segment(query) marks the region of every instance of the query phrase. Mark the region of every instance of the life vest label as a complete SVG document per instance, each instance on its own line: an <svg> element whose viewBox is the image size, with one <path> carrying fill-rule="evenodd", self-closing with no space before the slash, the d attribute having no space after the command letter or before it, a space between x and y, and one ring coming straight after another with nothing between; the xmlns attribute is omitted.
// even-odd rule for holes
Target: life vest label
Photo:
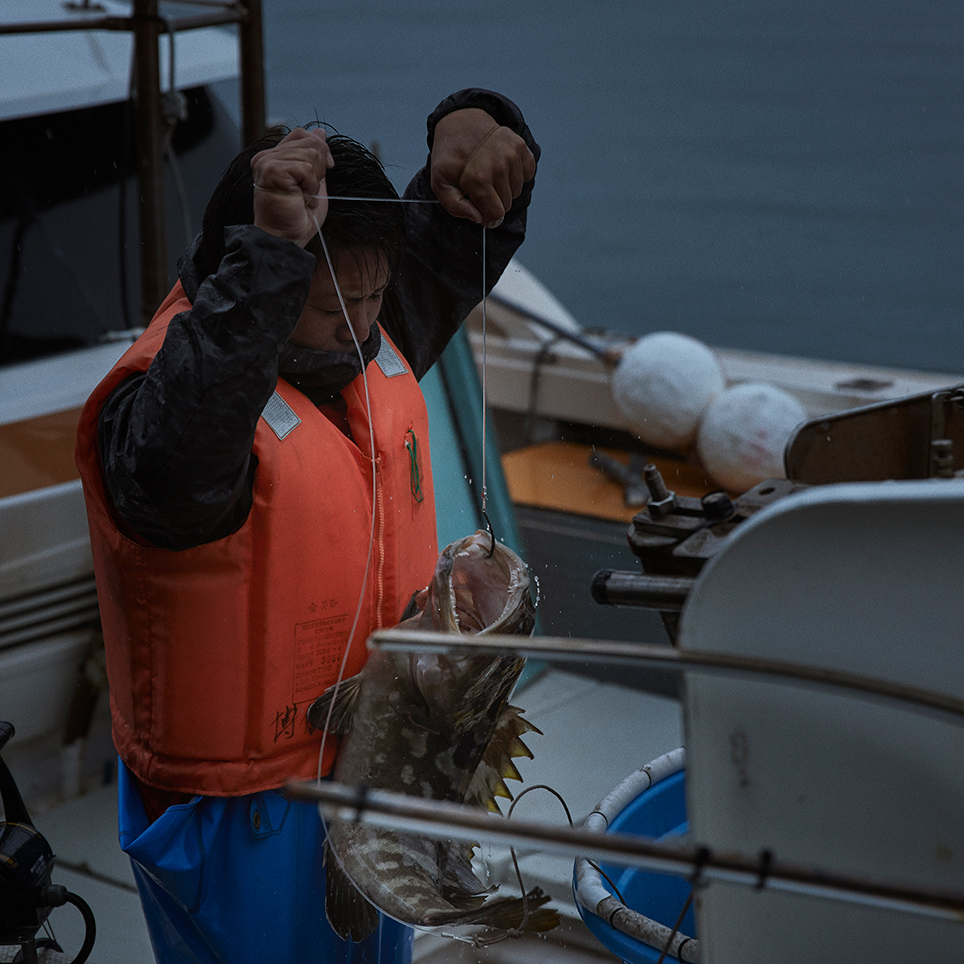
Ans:
<svg viewBox="0 0 964 964"><path fill-rule="evenodd" d="M293 683L293 699L294 703L317 699L336 678L345 644L348 617L344 614L335 614L295 624L295 675Z"/></svg>
<svg viewBox="0 0 964 964"><path fill-rule="evenodd" d="M272 395L262 412L261 417L281 441L301 422L301 418L295 413L276 390Z"/></svg>
<svg viewBox="0 0 964 964"><path fill-rule="evenodd" d="M385 377L389 378L406 373L407 369L404 363L389 343L387 338L382 338L380 348L375 360Z"/></svg>

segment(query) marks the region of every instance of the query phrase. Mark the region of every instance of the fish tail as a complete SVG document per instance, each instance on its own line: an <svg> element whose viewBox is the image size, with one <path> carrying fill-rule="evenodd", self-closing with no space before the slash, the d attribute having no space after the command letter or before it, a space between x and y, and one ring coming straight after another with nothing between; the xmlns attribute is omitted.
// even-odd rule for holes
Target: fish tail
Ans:
<svg viewBox="0 0 964 964"><path fill-rule="evenodd" d="M422 921L425 926L460 925L480 925L507 931L536 932L550 930L560 922L556 910L543 907L551 898L537 887L523 897L505 897L487 900L479 910L472 912L434 912L425 916Z"/></svg>

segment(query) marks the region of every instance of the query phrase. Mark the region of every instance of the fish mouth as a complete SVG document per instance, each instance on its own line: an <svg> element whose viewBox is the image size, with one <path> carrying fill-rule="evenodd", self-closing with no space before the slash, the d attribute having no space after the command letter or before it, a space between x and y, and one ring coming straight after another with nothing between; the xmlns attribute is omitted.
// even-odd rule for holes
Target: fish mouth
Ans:
<svg viewBox="0 0 964 964"><path fill-rule="evenodd" d="M504 630L512 631L508 625L514 612L524 607L523 595L528 596L528 578L524 565L508 548L498 543L493 544L489 534L478 532L451 547L452 551L441 565L436 575L442 585L448 583L448 592L439 593L448 603L443 618L450 629L467 635Z"/></svg>

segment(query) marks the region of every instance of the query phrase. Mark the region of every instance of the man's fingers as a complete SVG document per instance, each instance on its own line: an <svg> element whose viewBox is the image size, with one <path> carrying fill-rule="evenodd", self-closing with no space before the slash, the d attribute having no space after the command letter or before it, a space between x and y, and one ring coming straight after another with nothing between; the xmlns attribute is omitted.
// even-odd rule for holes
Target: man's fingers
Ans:
<svg viewBox="0 0 964 964"><path fill-rule="evenodd" d="M307 131L300 127L292 131L273 148L259 153L251 160L256 183L262 190L289 191L299 190L308 195L316 194L327 171L334 163L322 129Z"/></svg>
<svg viewBox="0 0 964 964"><path fill-rule="evenodd" d="M437 198L448 213L454 216L468 219L480 224L483 220L483 216L479 209L465 193L457 186L446 184L440 184L435 191Z"/></svg>
<svg viewBox="0 0 964 964"><path fill-rule="evenodd" d="M254 203L255 225L272 234L304 244L315 233L316 225L324 222L327 212L325 176L334 163L322 129L309 131L297 127L271 149L260 152L252 159L252 173L256 189Z"/></svg>
<svg viewBox="0 0 964 964"><path fill-rule="evenodd" d="M522 139L507 128L502 127L495 130L479 145L467 161L459 179L459 186L464 194L469 197L482 216L480 220L487 224L502 219L511 208L514 199L520 195L526 181L535 174L535 159Z"/></svg>

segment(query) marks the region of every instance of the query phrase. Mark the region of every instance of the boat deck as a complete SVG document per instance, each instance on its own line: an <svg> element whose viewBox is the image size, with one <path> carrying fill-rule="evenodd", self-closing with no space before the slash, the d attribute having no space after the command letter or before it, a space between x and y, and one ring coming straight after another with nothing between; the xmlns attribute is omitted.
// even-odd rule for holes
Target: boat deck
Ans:
<svg viewBox="0 0 964 964"><path fill-rule="evenodd" d="M601 798L633 770L682 743L681 707L676 699L548 667L515 697L544 735L532 734L528 741L536 759L518 761L526 786L546 783L562 793L576 822L584 818ZM31 806L32 819L58 855L53 880L82 897L91 906L97 923L97 939L90 959L93 964L151 964L153 957L128 861L118 848L116 832L116 785L112 783L49 809ZM594 939L577 915L570 890L571 860L529 853L520 860L527 887L538 885L550 893L563 915L563 924L549 935L504 942L483 950L425 933L416 936L415 960L427 964L439 962L524 962L542 960L551 952L553 959L574 964L617 960ZM53 911L50 921L69 959L78 951L83 939L83 919L70 906ZM557 800L548 793L533 792L520 801L514 815L564 825L566 818ZM515 880L508 853L488 852L487 862L494 880ZM0 948L0 961L9 960L16 948ZM9 762L19 781L15 760Z"/></svg>

